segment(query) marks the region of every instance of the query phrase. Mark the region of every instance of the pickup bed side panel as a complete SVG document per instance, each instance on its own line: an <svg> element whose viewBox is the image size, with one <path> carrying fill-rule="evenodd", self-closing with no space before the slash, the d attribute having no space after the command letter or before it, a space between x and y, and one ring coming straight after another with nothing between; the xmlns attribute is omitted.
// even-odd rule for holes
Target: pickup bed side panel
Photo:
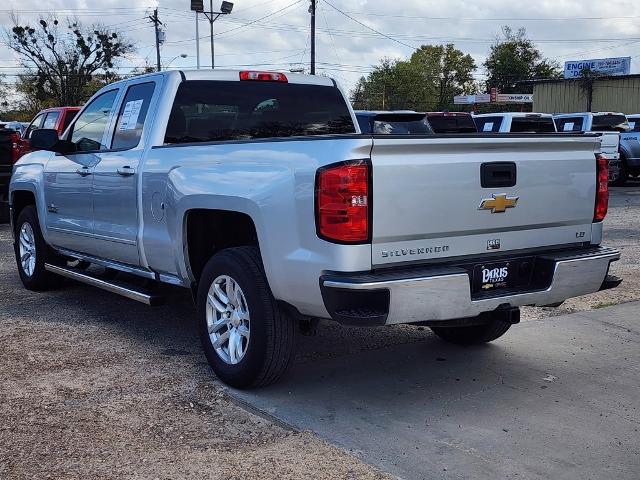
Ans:
<svg viewBox="0 0 640 480"><path fill-rule="evenodd" d="M177 275L186 287L193 279L185 254L185 217L190 209L225 210L244 213L251 217L256 228L263 261L271 289L276 298L293 304L304 314L326 317L319 286L319 278L324 270L365 271L371 269L371 245L337 245L319 239L315 233L314 188L316 171L321 166L349 159L369 158L372 139L359 136L348 136L280 141L267 141L160 147L149 150L143 175L142 204L144 249L149 267L162 274Z"/></svg>

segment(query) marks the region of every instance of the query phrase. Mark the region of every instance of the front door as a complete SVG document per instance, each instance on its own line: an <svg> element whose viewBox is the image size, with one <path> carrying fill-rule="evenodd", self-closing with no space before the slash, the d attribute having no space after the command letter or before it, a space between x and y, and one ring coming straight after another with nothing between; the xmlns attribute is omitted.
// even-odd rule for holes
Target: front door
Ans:
<svg viewBox="0 0 640 480"><path fill-rule="evenodd" d="M93 191L94 233L94 255L133 265L139 265L138 240L138 218L137 197L140 162L143 150L142 133L156 85L155 81L145 81L128 87L121 103L112 136L111 149L101 153L99 162L94 168Z"/></svg>
<svg viewBox="0 0 640 480"><path fill-rule="evenodd" d="M49 236L49 240L52 245L84 253L90 253L94 228L92 193L94 167L100 162L100 152L105 149L105 137L112 115L112 111L118 92L118 88L104 93L92 100L76 120L68 139L75 144L75 150L71 153L54 155L46 165L44 175L44 190L46 206L46 225Z"/></svg>

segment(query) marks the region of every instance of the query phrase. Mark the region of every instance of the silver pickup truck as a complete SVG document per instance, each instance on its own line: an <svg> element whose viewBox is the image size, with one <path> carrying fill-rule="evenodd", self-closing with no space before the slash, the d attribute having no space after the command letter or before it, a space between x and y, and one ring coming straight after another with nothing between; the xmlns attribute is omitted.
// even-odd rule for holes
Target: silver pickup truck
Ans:
<svg viewBox="0 0 640 480"><path fill-rule="evenodd" d="M204 351L217 377L236 387L267 385L281 377L292 359L296 334L312 332L317 319L332 319L346 325L370 326L409 323L428 325L442 339L461 345L488 342L502 336L519 318L519 305L556 305L568 298L616 286L621 280L608 275L609 265L620 257L616 250L600 246L608 199L606 159L599 154L599 137L586 135L361 135L353 110L335 82L329 78L254 71L172 71L133 78L104 87L89 101L60 139L52 130L35 130L30 141L35 150L17 162L9 189L18 273L26 289L42 290L59 283L60 274L152 305L162 299L162 290L148 287L164 283L192 289Z"/></svg>

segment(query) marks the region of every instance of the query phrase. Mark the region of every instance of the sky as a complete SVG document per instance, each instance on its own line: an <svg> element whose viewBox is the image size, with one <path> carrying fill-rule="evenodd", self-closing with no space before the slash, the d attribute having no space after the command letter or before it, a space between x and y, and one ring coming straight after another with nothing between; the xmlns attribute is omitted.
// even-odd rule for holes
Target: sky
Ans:
<svg viewBox="0 0 640 480"><path fill-rule="evenodd" d="M451 43L474 58L478 67L476 78L481 81L485 74L481 65L502 26L523 27L545 56L558 61L623 56L632 56L631 73L640 73L640 0L436 0L317 0L317 72L334 77L347 91L382 58L407 58L419 45ZM42 0L11 0L0 7L0 22L5 29L12 25L11 14L17 15L22 23L36 23L41 16L74 17L84 24L102 24L123 32L137 47L137 51L121 61L119 72L124 73L156 62L153 24L146 18L157 7L167 38L161 49L163 68L196 68L195 14L189 10L189 0L103 0L99 2L76 0L50 0L44 9ZM215 40L216 68L251 68L286 71L304 67L308 72L310 53L309 0L236 0L232 14L221 16L215 23ZM210 68L209 23L200 15L199 27L201 68ZM0 69L9 82L20 69L15 54L0 44ZM217 0L213 9L220 8Z"/></svg>

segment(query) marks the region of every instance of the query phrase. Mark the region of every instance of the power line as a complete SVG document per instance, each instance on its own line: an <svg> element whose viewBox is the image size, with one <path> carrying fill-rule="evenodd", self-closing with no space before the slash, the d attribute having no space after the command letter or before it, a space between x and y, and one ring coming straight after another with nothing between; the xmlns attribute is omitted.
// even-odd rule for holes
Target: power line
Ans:
<svg viewBox="0 0 640 480"><path fill-rule="evenodd" d="M367 25L351 16L345 12L339 9L332 4L325 0L323 0L324 2L335 10L348 18L358 24L394 42L399 44L410 48L415 50L416 47L408 44L396 39Z"/></svg>

